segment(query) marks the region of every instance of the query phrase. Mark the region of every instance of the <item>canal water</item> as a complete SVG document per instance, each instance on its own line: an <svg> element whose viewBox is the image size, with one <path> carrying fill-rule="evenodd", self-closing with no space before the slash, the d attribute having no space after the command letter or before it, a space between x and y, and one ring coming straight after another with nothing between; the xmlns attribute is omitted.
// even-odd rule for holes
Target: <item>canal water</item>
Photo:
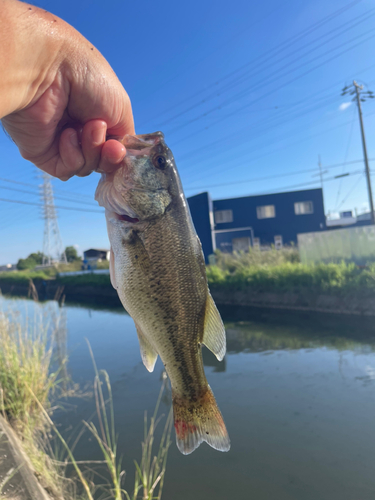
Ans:
<svg viewBox="0 0 375 500"><path fill-rule="evenodd" d="M230 452L221 454L204 444L190 456L181 456L173 442L169 452L163 500L228 500L239 499L274 500L374 500L375 494L375 318L348 317L224 308L221 312L227 328L227 356L220 364L208 350L204 352L205 371L227 425L232 445ZM132 489L134 470L133 459L140 460L144 412L152 413L161 385L163 367L159 359L152 374L148 373L141 361L135 327L131 318L122 309L99 309L95 307L67 304L60 310L63 335L69 359L68 374L83 389L92 387L94 372L85 338L89 340L98 367L108 372L112 385L119 453L124 456L123 465L127 472L125 488ZM82 420L89 419L95 409L93 398L71 399L53 414L55 421L66 436L82 428ZM57 309L56 303L36 304L28 300L3 298L1 304L2 309L12 308L30 316L36 310L44 314ZM75 449L77 460L101 459L97 445L86 431ZM171 396L166 392L161 405L161 412L168 413Z"/></svg>

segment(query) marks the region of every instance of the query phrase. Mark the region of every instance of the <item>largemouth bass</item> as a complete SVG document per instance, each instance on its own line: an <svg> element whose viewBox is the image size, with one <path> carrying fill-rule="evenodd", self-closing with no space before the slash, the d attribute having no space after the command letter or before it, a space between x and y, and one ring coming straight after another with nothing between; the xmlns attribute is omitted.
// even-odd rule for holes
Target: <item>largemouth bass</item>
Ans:
<svg viewBox="0 0 375 500"><path fill-rule="evenodd" d="M209 292L201 244L195 230L172 153L165 143L163 134L159 132L153 134L124 137L127 154L120 168L111 174L103 174L96 191L96 199L101 206L105 207L108 233L111 245L110 262L110 277L124 307L134 320L138 335L142 360L147 369L152 372L159 354L171 382L177 447L184 454L190 454L204 441L217 450L229 451L230 442L224 422L204 373L201 349L204 343L221 361L226 353L225 331L220 315Z"/></svg>

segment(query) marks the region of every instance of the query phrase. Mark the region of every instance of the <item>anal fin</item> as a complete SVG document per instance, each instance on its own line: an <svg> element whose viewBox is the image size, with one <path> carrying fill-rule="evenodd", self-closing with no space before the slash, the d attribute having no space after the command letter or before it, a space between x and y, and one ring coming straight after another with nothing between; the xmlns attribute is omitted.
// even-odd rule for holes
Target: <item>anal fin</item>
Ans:
<svg viewBox="0 0 375 500"><path fill-rule="evenodd" d="M153 372L156 361L158 355L145 336L142 332L137 324L135 324L137 331L140 347L141 357L144 365L149 372Z"/></svg>
<svg viewBox="0 0 375 500"><path fill-rule="evenodd" d="M220 315L210 293L208 293L205 315L204 332L202 342L205 346L213 352L220 362L224 358L226 351L226 346L225 329Z"/></svg>

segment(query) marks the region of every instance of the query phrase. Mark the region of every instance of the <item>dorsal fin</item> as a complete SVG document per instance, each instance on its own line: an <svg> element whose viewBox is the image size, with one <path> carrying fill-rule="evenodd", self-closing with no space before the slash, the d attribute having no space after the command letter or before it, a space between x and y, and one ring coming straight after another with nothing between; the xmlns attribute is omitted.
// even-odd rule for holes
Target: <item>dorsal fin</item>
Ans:
<svg viewBox="0 0 375 500"><path fill-rule="evenodd" d="M137 331L140 346L140 350L143 363L149 372L153 372L156 361L158 355L154 349L146 338L137 324L135 324Z"/></svg>
<svg viewBox="0 0 375 500"><path fill-rule="evenodd" d="M202 342L205 346L213 352L220 362L224 357L226 352L226 346L225 329L222 320L215 304L210 293L208 293L206 305L205 315L204 332Z"/></svg>

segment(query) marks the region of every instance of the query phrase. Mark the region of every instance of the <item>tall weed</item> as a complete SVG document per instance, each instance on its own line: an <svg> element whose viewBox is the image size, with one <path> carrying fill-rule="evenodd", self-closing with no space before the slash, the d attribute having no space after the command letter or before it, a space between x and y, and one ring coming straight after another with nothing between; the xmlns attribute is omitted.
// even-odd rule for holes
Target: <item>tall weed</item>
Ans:
<svg viewBox="0 0 375 500"><path fill-rule="evenodd" d="M360 268L353 263L325 264L313 264L309 265L299 263L285 262L278 264L258 264L244 265L245 260L238 259L234 255L233 260L237 265L229 266L230 258L226 257L223 267L219 265L221 261L215 266L208 266L207 271L208 281L212 289L241 290L272 292L288 292L309 291L315 293L349 293L353 292L370 293L375 292L375 263L365 268Z"/></svg>

